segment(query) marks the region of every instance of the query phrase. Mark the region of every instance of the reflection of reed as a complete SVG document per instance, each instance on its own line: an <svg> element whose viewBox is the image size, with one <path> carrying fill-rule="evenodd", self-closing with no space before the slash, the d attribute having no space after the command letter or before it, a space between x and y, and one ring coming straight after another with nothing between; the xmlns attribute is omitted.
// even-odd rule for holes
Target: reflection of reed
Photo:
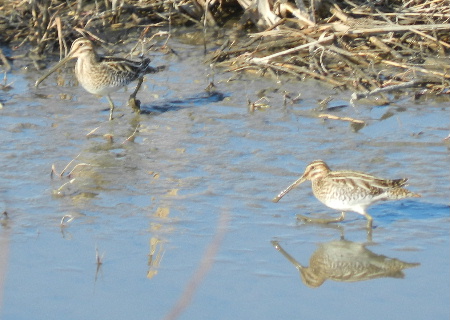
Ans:
<svg viewBox="0 0 450 320"><path fill-rule="evenodd" d="M3 301L3 296L5 284L7 268L9 260L10 237L11 233L11 228L10 221L8 217L8 213L4 207L5 206L2 200L0 198L0 260L0 310L2 309Z"/></svg>
<svg viewBox="0 0 450 320"><path fill-rule="evenodd" d="M394 258L389 258L385 256L376 254L365 248L365 244L343 240L322 243L317 250L311 255L309 267L303 266L292 257L281 247L277 241L272 241L273 246L286 257L300 272L301 277L304 284L313 288L321 286L326 279L344 282L353 282L385 277L402 278L404 277L403 269L413 267L420 265L419 263L407 263Z"/></svg>
<svg viewBox="0 0 450 320"><path fill-rule="evenodd" d="M164 320L172 320L177 319L190 304L201 283L215 262L215 257L219 249L228 230L230 215L226 212L220 214L216 232L213 238L207 247L200 262L200 264L188 282L181 296L169 312L164 318Z"/></svg>
<svg viewBox="0 0 450 320"><path fill-rule="evenodd" d="M148 264L149 268L147 274L147 278L151 279L152 278L157 274L164 252L163 243L161 240L153 236L150 240L150 252L148 258Z"/></svg>
<svg viewBox="0 0 450 320"><path fill-rule="evenodd" d="M152 236L149 242L149 248L150 250L148 256L148 265L147 278L151 279L157 274L165 251L164 246L164 241L157 236ZM153 215L155 217L163 220L168 218L170 213L170 207L158 207ZM159 234L168 230L163 231L164 223L152 222L150 225L150 230L152 234Z"/></svg>

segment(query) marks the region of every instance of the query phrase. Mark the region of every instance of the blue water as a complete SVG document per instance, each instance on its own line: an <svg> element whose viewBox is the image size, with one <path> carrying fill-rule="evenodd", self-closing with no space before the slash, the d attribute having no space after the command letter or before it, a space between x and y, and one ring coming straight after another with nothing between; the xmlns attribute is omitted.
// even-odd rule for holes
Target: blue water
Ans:
<svg viewBox="0 0 450 320"><path fill-rule="evenodd" d="M379 107L361 103L352 108L348 102L352 92L339 92L312 82L282 81L278 84L268 79L246 77L229 82L230 74L215 74L217 95L203 92L209 82L207 67L198 67L198 58L187 58L197 49L179 45L178 52L190 52L180 60L162 56L154 58L155 65L168 64L169 70L148 78L138 96L148 114L136 115L125 105L127 91L112 95L118 105L116 119L109 124L106 100L94 97L73 84L72 75L63 73L56 76L66 79L64 86L56 86L52 76L37 91L33 86L38 72L18 69L7 75L13 89L0 94L0 134L2 138L0 162L0 205L8 214L0 226L1 280L0 319L162 319L172 311L189 283L193 282L185 307L181 309L179 319L449 319L449 299L449 141L443 140L449 133L449 104L405 99L396 104ZM390 178L409 177L409 189L422 194L420 198L374 205L368 210L374 218L373 242L368 248L377 254L421 265L404 271L405 279L385 278L349 283L328 280L314 290L303 284L297 270L270 243L275 240L303 265L308 265L310 256L321 243L345 238L359 243L367 242L364 217L349 212L339 228L303 224L296 221L295 214L336 217L339 213L327 208L315 199L308 183L300 185L276 204L269 200L301 175L307 164L314 159L323 159L334 169L352 169ZM318 119L320 112L366 120L368 125L355 132L348 122ZM246 100L255 102L261 89L266 89L269 108L249 113ZM78 155L66 173L79 163L71 177L50 176L53 163L59 172ZM283 106L282 89L302 96L299 102ZM318 101L329 95L333 97L330 110L319 110ZM65 214L76 218L63 227L59 224ZM102 265L96 264L96 249L102 258ZM134 141L126 141L137 130ZM386 111L394 114L384 119Z"/></svg>

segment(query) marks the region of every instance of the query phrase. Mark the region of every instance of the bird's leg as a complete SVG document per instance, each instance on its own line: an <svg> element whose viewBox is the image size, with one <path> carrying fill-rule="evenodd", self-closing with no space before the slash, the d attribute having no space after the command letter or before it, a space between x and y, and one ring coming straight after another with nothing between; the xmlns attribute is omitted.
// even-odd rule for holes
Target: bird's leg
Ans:
<svg viewBox="0 0 450 320"><path fill-rule="evenodd" d="M311 223L315 223L324 224L340 222L344 220L345 216L345 212L341 212L341 216L337 218L333 219L315 218L311 218L298 214L296 216L297 220L300 220L304 222Z"/></svg>
<svg viewBox="0 0 450 320"><path fill-rule="evenodd" d="M372 241L372 229L370 228L371 229L367 229L367 243L371 243Z"/></svg>
<svg viewBox="0 0 450 320"><path fill-rule="evenodd" d="M366 224L367 232L367 240L368 242L372 242L372 228L373 218L366 212L365 211L363 215L366 217L367 221L367 226Z"/></svg>
<svg viewBox="0 0 450 320"><path fill-rule="evenodd" d="M362 214L366 217L367 221L367 229L370 230L372 229L373 218L367 213L365 212Z"/></svg>
<svg viewBox="0 0 450 320"><path fill-rule="evenodd" d="M137 92L138 92L143 82L143 77L141 77L138 79L138 83L134 91L130 96L128 103L133 109L135 111L139 112L140 110L140 101L136 99Z"/></svg>
<svg viewBox="0 0 450 320"><path fill-rule="evenodd" d="M114 108L114 104L109 95L106 96L109 102L110 108L110 110L109 121L113 120L113 114Z"/></svg>

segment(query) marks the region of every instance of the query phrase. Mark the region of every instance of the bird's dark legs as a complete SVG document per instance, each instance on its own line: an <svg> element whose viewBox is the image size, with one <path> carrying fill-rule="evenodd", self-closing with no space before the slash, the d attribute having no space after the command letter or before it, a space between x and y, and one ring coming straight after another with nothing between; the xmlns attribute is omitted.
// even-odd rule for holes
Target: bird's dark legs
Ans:
<svg viewBox="0 0 450 320"><path fill-rule="evenodd" d="M133 109L134 111L139 112L140 110L140 101L136 99L137 92L138 92L143 82L143 77L141 77L138 79L138 83L134 91L130 96L128 103Z"/></svg>

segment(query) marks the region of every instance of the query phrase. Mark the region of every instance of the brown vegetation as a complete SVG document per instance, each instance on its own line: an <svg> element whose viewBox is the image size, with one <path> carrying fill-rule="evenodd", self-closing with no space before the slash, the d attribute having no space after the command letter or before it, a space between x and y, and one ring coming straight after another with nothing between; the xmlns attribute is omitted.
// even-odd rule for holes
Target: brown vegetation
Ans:
<svg viewBox="0 0 450 320"><path fill-rule="evenodd" d="M232 71L257 70L277 77L281 73L293 75L300 78L316 78L337 87L351 88L359 93L354 98L388 90L422 86L425 91L436 93L448 93L450 78L448 53L450 49L450 0L438 0L355 1L347 0L221 0L144 0L138 1L124 0L102 1L12 0L0 2L0 44L13 43L16 48L31 46L28 57L35 61L48 52L59 51L61 56L68 52L68 42L82 35L95 39L114 42L128 34L135 34L133 40L147 41L162 28L184 25L196 25L208 30L229 28L228 36L207 56L209 60ZM6 57L0 52L1 61L6 65Z"/></svg>

